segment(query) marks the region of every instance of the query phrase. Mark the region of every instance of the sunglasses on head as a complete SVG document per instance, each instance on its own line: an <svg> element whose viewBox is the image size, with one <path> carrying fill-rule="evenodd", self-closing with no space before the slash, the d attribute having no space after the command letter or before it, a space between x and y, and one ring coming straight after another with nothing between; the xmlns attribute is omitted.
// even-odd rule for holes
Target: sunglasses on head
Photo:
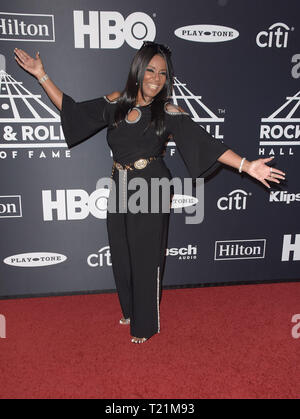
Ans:
<svg viewBox="0 0 300 419"><path fill-rule="evenodd" d="M144 41L142 47L152 46L156 46L157 47L159 51L163 52L165 54L171 55L171 50L167 45L161 44L156 43L151 41Z"/></svg>

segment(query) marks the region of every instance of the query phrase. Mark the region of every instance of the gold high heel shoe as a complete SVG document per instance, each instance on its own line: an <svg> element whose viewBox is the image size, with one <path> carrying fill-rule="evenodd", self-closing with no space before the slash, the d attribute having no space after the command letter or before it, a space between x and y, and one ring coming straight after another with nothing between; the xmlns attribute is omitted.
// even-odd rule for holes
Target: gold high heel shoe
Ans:
<svg viewBox="0 0 300 419"><path fill-rule="evenodd" d="M133 337L131 340L132 343L139 344L143 343L149 339L147 338L141 338Z"/></svg>
<svg viewBox="0 0 300 419"><path fill-rule="evenodd" d="M130 323L130 318L127 318L127 319L123 317L123 318L120 319L119 323L123 325L129 325Z"/></svg>

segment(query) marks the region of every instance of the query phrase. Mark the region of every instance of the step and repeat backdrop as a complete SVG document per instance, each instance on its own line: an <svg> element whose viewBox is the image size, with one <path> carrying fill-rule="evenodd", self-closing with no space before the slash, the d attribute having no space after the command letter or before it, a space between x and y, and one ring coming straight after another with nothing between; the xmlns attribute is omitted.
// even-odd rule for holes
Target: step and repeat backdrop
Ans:
<svg viewBox="0 0 300 419"><path fill-rule="evenodd" d="M187 224L185 210L178 214L172 207L163 284L167 286L289 280L299 279L300 253L299 203L300 199L300 27L299 19L300 5L298 0L191 0L186 2L133 0L126 2L119 0L20 1L1 2L0 15L0 297L4 297L115 290L106 226L107 193L96 185L100 178L111 176L112 154L106 140L106 129L71 150L67 148L60 122L60 114L35 78L18 66L13 51L16 46L32 56L39 52L47 73L61 90L78 101L96 98L124 88L132 58L145 39L165 44L171 48L176 77L172 100L191 114L192 118L218 139L249 160L274 156L273 166L286 171L287 180L279 186L272 184L271 191L250 177L224 166L204 182L204 220L197 224ZM188 177L188 173L174 142L170 141L166 148L165 161L174 177ZM195 205L195 187L189 195L177 194L176 206Z"/></svg>

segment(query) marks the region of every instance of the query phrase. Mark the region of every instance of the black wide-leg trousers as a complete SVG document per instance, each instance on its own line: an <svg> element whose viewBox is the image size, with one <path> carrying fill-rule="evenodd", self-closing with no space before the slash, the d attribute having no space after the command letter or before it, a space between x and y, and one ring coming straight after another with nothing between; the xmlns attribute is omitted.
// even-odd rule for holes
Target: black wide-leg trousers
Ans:
<svg viewBox="0 0 300 419"><path fill-rule="evenodd" d="M122 194L115 213L107 211L107 227L111 256L113 272L122 312L125 318L130 318L130 331L132 336L149 338L160 331L160 304L162 289L162 279L165 266L165 256L167 244L170 212L162 212L161 208L159 213L141 213L131 213L129 209L124 213L118 211L124 202ZM171 180L171 173L162 160L160 159L151 162L146 168L132 171L126 171L126 182L136 176L143 177L149 185L149 192L148 196L150 199L150 180L154 177L159 178L166 177ZM119 194L120 178L123 183L117 169L113 178L116 183L116 193ZM128 191L127 202L133 192ZM170 204L171 189L170 194L167 198Z"/></svg>

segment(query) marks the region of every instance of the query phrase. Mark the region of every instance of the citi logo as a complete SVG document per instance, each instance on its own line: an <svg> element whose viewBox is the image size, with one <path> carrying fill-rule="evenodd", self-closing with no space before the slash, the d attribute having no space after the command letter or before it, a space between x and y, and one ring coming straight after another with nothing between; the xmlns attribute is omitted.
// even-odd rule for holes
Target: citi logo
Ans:
<svg viewBox="0 0 300 419"><path fill-rule="evenodd" d="M197 257L197 246L193 246L190 244L189 243L188 247L166 249L166 256L177 256L179 260L194 259L198 258Z"/></svg>
<svg viewBox="0 0 300 419"><path fill-rule="evenodd" d="M282 23L275 23L269 27L267 31L262 31L257 34L256 39L256 43L259 47L264 48L269 47L267 48L272 48L273 46L277 48L287 48L288 44L288 39L289 31L295 30L293 28L289 28L286 24Z"/></svg>
<svg viewBox="0 0 300 419"><path fill-rule="evenodd" d="M239 36L239 32L237 30L227 27L215 25L192 25L179 28L175 30L175 35L179 38L189 41L210 43L221 42L229 41L235 39Z"/></svg>
<svg viewBox="0 0 300 419"><path fill-rule="evenodd" d="M283 238L282 256L281 260L284 261L290 261L290 259L293 261L300 261L300 234L295 234L294 238L291 234L285 234Z"/></svg>
<svg viewBox="0 0 300 419"><path fill-rule="evenodd" d="M54 15L31 14L9 13L0 12L0 40L17 41L38 41L55 42Z"/></svg>
<svg viewBox="0 0 300 419"><path fill-rule="evenodd" d="M74 28L74 44L75 48L83 48L88 47L91 49L119 49L125 42L134 49L139 49L145 40L150 41L154 41L156 34L156 27L154 22L150 16L142 12L137 12L130 14L125 20L121 13L114 11L89 11L88 16L81 10L74 10L73 14ZM88 22L85 25L84 21Z"/></svg>
<svg viewBox="0 0 300 419"><path fill-rule="evenodd" d="M238 189L231 192L226 196L220 198L217 202L217 206L219 210L224 211L228 211L235 210L239 211L242 210L246 210L247 206L247 198L253 194L251 193L247 193L246 191L239 189Z"/></svg>
<svg viewBox="0 0 300 419"><path fill-rule="evenodd" d="M265 257L266 239L254 239L252 240L240 240L220 241L216 241L215 246L215 260L228 260L251 259L260 259Z"/></svg>
<svg viewBox="0 0 300 419"><path fill-rule="evenodd" d="M21 198L20 194L15 196L11 195L12 196L0 196L0 218L9 218L22 217L22 211Z"/></svg>
<svg viewBox="0 0 300 419"><path fill-rule="evenodd" d="M7 257L3 261L5 264L16 267L39 267L53 265L58 264L63 262L68 258L64 255L55 253L43 252L35 252L29 253L19 254Z"/></svg>
<svg viewBox="0 0 300 419"><path fill-rule="evenodd" d="M105 246L101 248L100 248L97 253L90 254L87 259L87 265L93 268L106 266L111 267L112 265L111 257L110 248L109 246Z"/></svg>
<svg viewBox="0 0 300 419"><path fill-rule="evenodd" d="M300 193L289 193L286 191L271 191L269 201L272 202L283 202L287 204L289 204L296 201L300 201Z"/></svg>

